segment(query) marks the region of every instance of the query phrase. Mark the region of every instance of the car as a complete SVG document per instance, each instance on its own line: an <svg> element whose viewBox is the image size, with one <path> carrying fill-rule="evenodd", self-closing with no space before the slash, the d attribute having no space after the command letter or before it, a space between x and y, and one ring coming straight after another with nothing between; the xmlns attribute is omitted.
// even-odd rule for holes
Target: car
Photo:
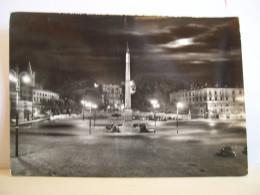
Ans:
<svg viewBox="0 0 260 195"><path fill-rule="evenodd" d="M139 124L138 123L134 123L133 126L134 128L139 127Z"/></svg>
<svg viewBox="0 0 260 195"><path fill-rule="evenodd" d="M140 116L133 116L132 119L135 120L140 120Z"/></svg>
<svg viewBox="0 0 260 195"><path fill-rule="evenodd" d="M121 114L117 113L115 113L111 115L113 116L111 117L121 117Z"/></svg>
<svg viewBox="0 0 260 195"><path fill-rule="evenodd" d="M149 116L148 119L149 120L154 120L154 117L153 116Z"/></svg>
<svg viewBox="0 0 260 195"><path fill-rule="evenodd" d="M140 128L140 132L143 133L155 133L155 129L152 130L147 128L145 124L141 124L139 126Z"/></svg>
<svg viewBox="0 0 260 195"><path fill-rule="evenodd" d="M220 153L217 153L218 156L227 157L236 157L236 152L233 150L234 148L230 146L226 146L222 148L221 148L219 152Z"/></svg>

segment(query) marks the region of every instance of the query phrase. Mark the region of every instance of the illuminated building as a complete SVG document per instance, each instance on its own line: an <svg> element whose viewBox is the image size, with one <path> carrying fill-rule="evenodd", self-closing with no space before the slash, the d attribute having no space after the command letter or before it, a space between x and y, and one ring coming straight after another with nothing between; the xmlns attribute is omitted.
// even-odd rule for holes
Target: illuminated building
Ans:
<svg viewBox="0 0 260 195"><path fill-rule="evenodd" d="M175 92L170 93L170 103L175 104L178 102L183 102L190 111L193 118L208 118L231 119L236 119L245 118L245 111L244 92L243 88L230 88L209 87L201 88L186 90L182 90Z"/></svg>

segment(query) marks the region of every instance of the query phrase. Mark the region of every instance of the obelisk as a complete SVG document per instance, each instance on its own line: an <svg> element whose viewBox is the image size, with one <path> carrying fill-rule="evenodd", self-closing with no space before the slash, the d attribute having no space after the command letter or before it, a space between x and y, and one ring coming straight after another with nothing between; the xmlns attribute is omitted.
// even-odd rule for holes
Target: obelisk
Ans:
<svg viewBox="0 0 260 195"><path fill-rule="evenodd" d="M132 118L132 114L131 103L131 99L130 82L130 53L128 45L128 43L127 42L126 59L126 63L125 80L125 102L124 115L124 119L125 125L123 126L127 125L127 122L130 122L131 124Z"/></svg>

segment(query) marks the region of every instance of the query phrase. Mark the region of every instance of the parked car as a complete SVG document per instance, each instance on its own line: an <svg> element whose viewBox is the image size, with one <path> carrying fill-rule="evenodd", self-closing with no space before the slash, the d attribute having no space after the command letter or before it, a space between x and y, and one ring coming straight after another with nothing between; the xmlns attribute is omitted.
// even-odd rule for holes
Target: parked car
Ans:
<svg viewBox="0 0 260 195"><path fill-rule="evenodd" d="M121 117L121 114L117 113L115 113L111 115L113 116L111 117Z"/></svg>
<svg viewBox="0 0 260 195"><path fill-rule="evenodd" d="M135 120L140 120L140 116L133 116L132 119Z"/></svg>
<svg viewBox="0 0 260 195"><path fill-rule="evenodd" d="M145 124L141 124L139 125L140 129L140 132L143 133L155 133L155 129L151 129L153 130L147 128Z"/></svg>
<svg viewBox="0 0 260 195"><path fill-rule="evenodd" d="M233 147L229 146L224 146L226 147L221 148L219 152L220 153L217 153L218 156L227 157L236 157L236 154L234 150L233 151Z"/></svg>

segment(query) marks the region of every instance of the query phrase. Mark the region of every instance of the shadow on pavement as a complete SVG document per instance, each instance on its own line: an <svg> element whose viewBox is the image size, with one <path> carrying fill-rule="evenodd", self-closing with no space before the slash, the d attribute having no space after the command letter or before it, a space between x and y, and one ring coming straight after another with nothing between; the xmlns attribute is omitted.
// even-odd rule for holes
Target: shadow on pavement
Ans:
<svg viewBox="0 0 260 195"><path fill-rule="evenodd" d="M60 136L77 136L77 134L67 133L57 133L41 132L19 132L20 135L35 135L50 136L55 136L53 137ZM13 134L16 132L11 132L11 134Z"/></svg>
<svg viewBox="0 0 260 195"><path fill-rule="evenodd" d="M53 128L57 129L61 128L65 129L63 128L71 128L76 127L74 125L70 124L60 124L52 123L54 124L50 123L51 124L42 124L36 125L41 128L46 128L50 129Z"/></svg>

